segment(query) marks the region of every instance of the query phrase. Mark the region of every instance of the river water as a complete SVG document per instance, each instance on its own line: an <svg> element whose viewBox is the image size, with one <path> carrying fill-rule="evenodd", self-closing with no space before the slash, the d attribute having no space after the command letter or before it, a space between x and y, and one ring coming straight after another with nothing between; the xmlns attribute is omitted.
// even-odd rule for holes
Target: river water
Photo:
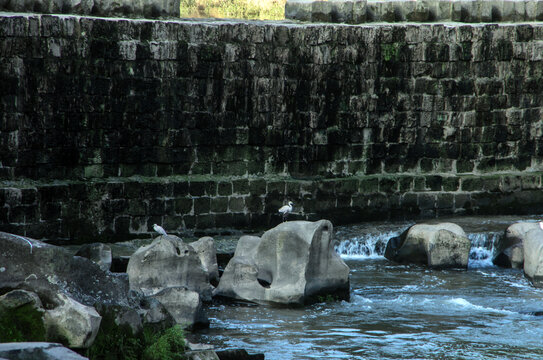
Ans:
<svg viewBox="0 0 543 360"><path fill-rule="evenodd" d="M522 271L495 267L490 263L494 241L502 235L507 226L518 221L535 221L538 217L506 217L445 219L463 226L472 243L468 270L430 270L422 266L394 264L382 256L388 239L401 233L414 223L403 222L375 224L369 223L335 228L336 249L350 268L351 302L324 302L301 308L283 308L268 306L246 306L212 305L207 310L211 323L210 328L191 335L192 340L215 345L217 349L244 348L250 353L264 353L267 359L522 359L543 359L543 316L537 316L543 309L543 290L534 289L524 277Z"/></svg>

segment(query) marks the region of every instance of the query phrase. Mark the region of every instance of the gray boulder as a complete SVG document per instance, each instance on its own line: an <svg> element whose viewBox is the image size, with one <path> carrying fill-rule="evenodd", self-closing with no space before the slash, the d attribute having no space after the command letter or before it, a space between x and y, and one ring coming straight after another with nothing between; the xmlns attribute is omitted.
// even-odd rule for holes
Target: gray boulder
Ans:
<svg viewBox="0 0 543 360"><path fill-rule="evenodd" d="M200 258L193 248L175 236L158 236L150 245L139 248L130 258L127 268L127 272L129 279L130 289L143 292L147 296L153 295L166 288L183 286L190 290L195 291L201 296L203 301L210 301L212 288L209 281L208 271L204 267Z"/></svg>
<svg viewBox="0 0 543 360"><path fill-rule="evenodd" d="M0 343L0 358L3 358L13 360L86 360L87 358L82 356L75 352L57 343L37 342L20 342L18 343Z"/></svg>
<svg viewBox="0 0 543 360"><path fill-rule="evenodd" d="M543 230L538 227L528 231L524 238L523 244L524 266L524 273L534 286L539 288L543 288Z"/></svg>
<svg viewBox="0 0 543 360"><path fill-rule="evenodd" d="M262 237L246 236L240 238L234 256L227 266L213 295L261 303L300 304L313 302L321 295L332 294L347 300L349 296L349 268L333 249L333 227L330 221L321 220L316 222L298 221L285 222L264 233Z"/></svg>
<svg viewBox="0 0 543 360"><path fill-rule="evenodd" d="M95 309L95 308L81 304L65 295L60 292L57 299L62 303L52 309L47 309L43 318L46 331L46 335L47 339L65 342L71 348L88 348L94 341L100 327L101 317Z"/></svg>
<svg viewBox="0 0 543 360"><path fill-rule="evenodd" d="M435 268L467 268L471 244L465 233L461 227L452 223L441 223L436 225L424 224L418 224L411 227L399 237L390 239L385 250L385 257L390 260L401 263L410 263L423 264Z"/></svg>
<svg viewBox="0 0 543 360"><path fill-rule="evenodd" d="M520 222L510 225L506 230L504 236L497 241L495 245L495 250L493 259L493 263L498 266L522 269L524 265L524 255L523 244L529 231L539 229L539 224L534 222Z"/></svg>
<svg viewBox="0 0 543 360"><path fill-rule="evenodd" d="M176 323L181 325L185 328L189 328L191 329L205 327L209 327L209 321L203 309L202 302L198 293L194 291L189 290L185 287L168 287L153 295L152 297L156 299L164 305L164 306L173 317Z"/></svg>
<svg viewBox="0 0 543 360"><path fill-rule="evenodd" d="M200 259L205 270L208 272L209 280L212 284L217 284L219 280L219 275L217 259L216 250L214 240L212 237L203 237L196 241L189 244L195 251L198 255Z"/></svg>
<svg viewBox="0 0 543 360"><path fill-rule="evenodd" d="M85 244L79 249L75 255L78 256L84 257L94 262L104 271L106 271L110 269L112 262L112 252L110 246L102 243L95 243L91 244Z"/></svg>
<svg viewBox="0 0 543 360"><path fill-rule="evenodd" d="M42 298L47 298L54 302L57 293L63 293L81 304L92 306L96 303L114 303L129 306L138 305L128 296L129 290L128 281L121 276L104 271L95 263L85 258L73 255L63 248L43 243L37 240L6 233L0 232L0 288L7 289L22 289L35 292ZM28 241L33 244L31 253Z"/></svg>
<svg viewBox="0 0 543 360"><path fill-rule="evenodd" d="M18 290L13 290L1 296L0 297L0 311L13 309L18 308L25 305L30 304L32 308L37 309L40 311L43 311L43 306L41 301L39 297L36 293L24 290Z"/></svg>

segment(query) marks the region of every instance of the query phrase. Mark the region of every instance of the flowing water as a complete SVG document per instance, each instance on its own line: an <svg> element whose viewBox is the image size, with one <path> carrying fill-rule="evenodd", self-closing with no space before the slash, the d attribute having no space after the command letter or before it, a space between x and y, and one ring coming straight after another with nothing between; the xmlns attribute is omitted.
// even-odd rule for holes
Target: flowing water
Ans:
<svg viewBox="0 0 543 360"><path fill-rule="evenodd" d="M493 266L491 260L494 242L502 235L507 226L517 221L535 221L536 217L497 217L493 218L468 218L448 219L463 227L472 243L468 270L431 270L421 266L395 264L382 257L388 238L399 235L413 223L362 224L335 228L336 248L350 268L351 301L320 303L302 308L282 308L267 306L244 306L212 305L208 310L211 327L193 335L193 340L215 345L217 349L244 348L251 353L264 353L267 359L524 359L543 359L543 316L537 316L543 309L543 290L533 289L520 270L504 269Z"/></svg>

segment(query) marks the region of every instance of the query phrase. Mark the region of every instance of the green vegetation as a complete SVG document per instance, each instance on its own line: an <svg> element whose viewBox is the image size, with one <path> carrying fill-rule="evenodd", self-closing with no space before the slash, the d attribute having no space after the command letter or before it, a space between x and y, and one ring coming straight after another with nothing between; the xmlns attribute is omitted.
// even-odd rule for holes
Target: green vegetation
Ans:
<svg viewBox="0 0 543 360"><path fill-rule="evenodd" d="M382 42L381 46L382 58L386 61L398 61L399 59L399 52L401 45L398 43L390 43L383 44Z"/></svg>
<svg viewBox="0 0 543 360"><path fill-rule="evenodd" d="M339 300L339 296L328 294L325 296L319 295L317 298L319 303L330 303L335 302Z"/></svg>
<svg viewBox="0 0 543 360"><path fill-rule="evenodd" d="M148 360L170 360L184 359L185 343L183 329L178 325L176 325L166 330L162 335L157 338L155 336L151 336L150 340L152 340L151 345L143 352L143 359Z"/></svg>
<svg viewBox="0 0 543 360"><path fill-rule="evenodd" d="M129 325L117 325L115 322L115 314L108 312L103 314L99 332L92 346L83 354L92 360L114 360L118 359L133 360L173 360L184 359L185 345L185 340L183 330L178 324L164 331L157 332L154 328L145 328L139 333L134 335Z"/></svg>
<svg viewBox="0 0 543 360"><path fill-rule="evenodd" d="M0 343L9 342L43 341L45 341L45 330L42 319L43 313L34 308L32 304L27 304L16 308L3 311L0 311Z"/></svg>
<svg viewBox="0 0 543 360"><path fill-rule="evenodd" d="M229 18L272 20L279 20L284 19L284 9L286 0L180 0L180 17Z"/></svg>

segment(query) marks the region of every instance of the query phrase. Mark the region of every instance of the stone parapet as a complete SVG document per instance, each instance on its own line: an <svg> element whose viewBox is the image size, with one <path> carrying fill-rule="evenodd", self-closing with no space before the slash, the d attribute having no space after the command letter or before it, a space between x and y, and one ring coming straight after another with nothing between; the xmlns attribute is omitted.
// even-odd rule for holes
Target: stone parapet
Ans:
<svg viewBox="0 0 543 360"><path fill-rule="evenodd" d="M299 0L288 0L285 7L285 17L288 19L313 22L345 23L354 24L377 22L461 22L470 23L503 22L530 22L543 20L543 1L539 0L333 0L329 1Z"/></svg>
<svg viewBox="0 0 543 360"><path fill-rule="evenodd" d="M171 17L179 17L180 0L29 0L0 0L0 11L25 13L66 14L88 15L110 17L148 18Z"/></svg>

